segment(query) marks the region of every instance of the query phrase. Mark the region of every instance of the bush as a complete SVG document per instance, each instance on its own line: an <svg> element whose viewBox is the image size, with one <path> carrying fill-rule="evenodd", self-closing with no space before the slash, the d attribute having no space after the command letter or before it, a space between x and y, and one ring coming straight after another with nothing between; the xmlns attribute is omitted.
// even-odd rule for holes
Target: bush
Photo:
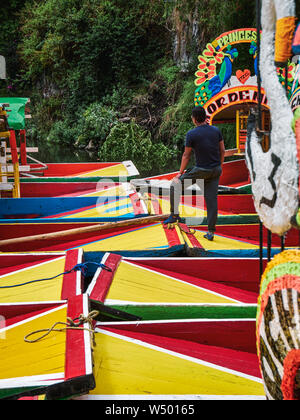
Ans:
<svg viewBox="0 0 300 420"><path fill-rule="evenodd" d="M128 124L120 122L114 126L103 145L100 149L99 154L100 160L105 161L116 161L131 160L139 169L142 174L156 169L159 170L167 167L170 160L174 157L174 153L162 143L153 143L151 139L151 133L143 129L133 121Z"/></svg>
<svg viewBox="0 0 300 420"><path fill-rule="evenodd" d="M110 108L106 107L99 103L95 103L90 105L87 109L82 115L78 122L78 130L80 133L76 140L76 144L87 145L91 140L94 145L99 147L105 140L109 133L111 129L117 122L117 113Z"/></svg>

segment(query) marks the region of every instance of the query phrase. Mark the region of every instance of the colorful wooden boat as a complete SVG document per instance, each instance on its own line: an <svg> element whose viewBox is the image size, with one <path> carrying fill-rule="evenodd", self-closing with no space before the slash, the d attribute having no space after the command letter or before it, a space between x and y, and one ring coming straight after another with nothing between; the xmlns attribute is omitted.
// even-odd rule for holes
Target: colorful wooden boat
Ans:
<svg viewBox="0 0 300 420"><path fill-rule="evenodd" d="M248 194L228 194L224 195L220 194L218 197L218 221L223 224L252 223L258 223L259 221L256 211L254 207L252 195ZM207 214L205 201L203 195L192 195L188 194L181 197L181 201L179 207L180 216L183 222L188 225L201 225L207 223ZM160 195L145 192L142 196L149 214L170 214L170 196Z"/></svg>
<svg viewBox="0 0 300 420"><path fill-rule="evenodd" d="M35 302L47 302L63 300L82 294L83 290L83 280L82 271L78 270L76 272L73 268L83 263L83 252L80 248L69 252L57 253L7 254L0 254L0 304Z"/></svg>
<svg viewBox="0 0 300 420"><path fill-rule="evenodd" d="M265 399L256 351L255 328L255 320L227 320L146 321L118 323L98 323L96 329L96 345L94 355L96 387L86 396L81 396L82 400L155 399Z"/></svg>
<svg viewBox="0 0 300 420"><path fill-rule="evenodd" d="M204 258L125 258L116 254L107 253L103 257L101 263L111 269L110 272L99 267L88 287L87 292L92 300L101 302L106 305L140 317L144 320L207 318L255 318L257 309L257 303L259 287L260 268L259 259Z"/></svg>
<svg viewBox="0 0 300 420"><path fill-rule="evenodd" d="M188 255L198 256L243 257L259 257L260 239L260 228L259 224L241 224L237 225L218 225L214 241L210 242L203 237L207 230L207 226L197 226L189 227L194 235L183 233L188 248ZM286 248L294 247L298 247L299 243L299 231L296 229L291 229L286 235L284 244ZM281 237L273 234L272 241L271 257L281 251L282 247ZM268 237L267 229L263 228L263 254L265 258L267 257Z"/></svg>
<svg viewBox="0 0 300 420"><path fill-rule="evenodd" d="M30 252L37 251L42 252L55 251L65 251L73 249L83 248L85 254L92 252L96 262L97 258L97 253L110 252L118 253L122 255L137 256L157 256L180 255L184 253L185 247L185 243L179 226L171 230L165 229L161 222L154 223L150 221L146 221L142 218L131 221L127 221L119 223L114 223L102 225L95 225L91 223L54 223L38 224L26 223L22 224L6 223L0 224L0 252Z"/></svg>
<svg viewBox="0 0 300 420"><path fill-rule="evenodd" d="M67 328L69 324L68 317L75 321L81 315L87 318L89 314L89 303L87 295L81 295L64 302L55 302L45 305L31 303L26 305L12 304L0 305L0 312L5 321L0 330L0 350L1 360L0 383L0 398L22 397L24 395L35 395L46 394L47 399L56 399L78 395L94 388L94 380L92 362L92 337L88 330L89 324L84 320L80 328ZM51 331L45 339L40 339L45 331L35 334L31 334L40 330L47 330L56 324L57 329L63 329L59 332ZM39 340L31 344L30 340Z"/></svg>
<svg viewBox="0 0 300 420"><path fill-rule="evenodd" d="M125 162L90 163L59 163L33 164L30 165L30 177L21 177L21 182L97 182L104 179L111 182L118 182L121 180L125 182L138 176L139 172L131 161L123 161Z"/></svg>
<svg viewBox="0 0 300 420"><path fill-rule="evenodd" d="M99 197L103 196L108 197L114 197L125 196L130 194L136 192L133 188L130 183L110 182L102 182L97 182L28 182L20 184L20 194L22 198L56 197L92 197L94 196Z"/></svg>
<svg viewBox="0 0 300 420"><path fill-rule="evenodd" d="M86 221L103 222L108 220L113 221L138 217L147 216L148 212L144 202L137 193L132 192L124 196L116 196L72 197L27 198L21 198L17 199L5 198L1 199L0 206L0 218L3 222L8 219L17 223L18 221L35 219L39 223L43 223L50 219L61 219L73 221Z"/></svg>
<svg viewBox="0 0 300 420"><path fill-rule="evenodd" d="M235 192L240 193L244 192L247 193L251 193L251 187L248 169L244 159L226 162L223 164L223 172L220 181L219 193L233 193ZM150 177L140 180L136 179L132 181L133 185L144 191L149 191L157 195L164 194L170 190L170 186L172 179L180 172L169 173ZM189 187L191 192L198 187Z"/></svg>

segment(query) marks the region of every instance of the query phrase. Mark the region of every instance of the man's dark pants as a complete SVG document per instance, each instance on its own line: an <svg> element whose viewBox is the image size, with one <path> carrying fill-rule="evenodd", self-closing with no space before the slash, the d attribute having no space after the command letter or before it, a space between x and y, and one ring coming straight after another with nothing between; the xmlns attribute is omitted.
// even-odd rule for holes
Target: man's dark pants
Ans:
<svg viewBox="0 0 300 420"><path fill-rule="evenodd" d="M170 195L171 214L179 217L179 206L181 197L185 192L186 189L193 184L197 184L198 180L204 180L204 197L207 209L208 230L215 233L218 214L218 192L219 180L222 173L222 166L218 166L212 169L207 169L196 167L188 170L179 178L179 182L172 181ZM189 180L189 182L184 182L185 180Z"/></svg>

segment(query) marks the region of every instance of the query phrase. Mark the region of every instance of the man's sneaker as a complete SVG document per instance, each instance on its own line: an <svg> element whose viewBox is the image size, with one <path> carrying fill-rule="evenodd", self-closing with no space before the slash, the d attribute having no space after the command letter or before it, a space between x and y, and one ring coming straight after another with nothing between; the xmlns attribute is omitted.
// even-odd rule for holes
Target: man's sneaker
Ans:
<svg viewBox="0 0 300 420"><path fill-rule="evenodd" d="M214 239L214 233L210 232L208 232L205 236L204 234L204 238L210 241L213 241Z"/></svg>
<svg viewBox="0 0 300 420"><path fill-rule="evenodd" d="M174 224L178 222L181 222L181 218L179 216L171 215L170 215L168 219L167 219L162 223L165 225Z"/></svg>

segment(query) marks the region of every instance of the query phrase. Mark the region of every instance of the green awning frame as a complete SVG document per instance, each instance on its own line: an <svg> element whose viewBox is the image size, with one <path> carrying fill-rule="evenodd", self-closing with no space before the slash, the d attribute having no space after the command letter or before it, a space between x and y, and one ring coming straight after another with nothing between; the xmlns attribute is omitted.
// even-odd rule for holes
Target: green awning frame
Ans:
<svg viewBox="0 0 300 420"><path fill-rule="evenodd" d="M25 106L29 100L28 98L5 97L0 97L0 104L9 104L9 105L6 109L8 111L8 124L10 129L17 130L25 129Z"/></svg>

